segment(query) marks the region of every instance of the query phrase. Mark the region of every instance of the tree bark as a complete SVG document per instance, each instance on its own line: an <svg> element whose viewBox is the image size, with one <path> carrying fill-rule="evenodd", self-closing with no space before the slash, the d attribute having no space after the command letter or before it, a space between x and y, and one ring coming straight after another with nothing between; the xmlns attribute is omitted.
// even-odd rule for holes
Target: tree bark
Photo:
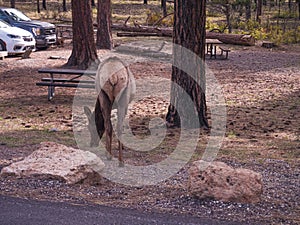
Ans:
<svg viewBox="0 0 300 225"><path fill-rule="evenodd" d="M171 92L170 103L166 119L169 126L188 128L203 127L208 127L208 123L206 113L205 84L205 68L204 64L205 56L205 23L206 15L205 11L206 7L206 0L175 0L174 5L175 6L174 15L173 43L176 45L173 48L174 65L172 66L171 87ZM187 65L192 68L193 74L188 74L181 69L186 67ZM187 94L193 103L193 106L190 106L185 95ZM179 45L183 47L182 49L175 47ZM188 55L189 50L194 54Z"/></svg>
<svg viewBox="0 0 300 225"><path fill-rule="evenodd" d="M300 21L300 0L296 0L298 4L298 18Z"/></svg>
<svg viewBox="0 0 300 225"><path fill-rule="evenodd" d="M262 7L262 0L257 0L256 16L256 21L259 23L261 23Z"/></svg>
<svg viewBox="0 0 300 225"><path fill-rule="evenodd" d="M11 6L11 8L15 8L15 3L16 1L15 0L11 0L10 2Z"/></svg>
<svg viewBox="0 0 300 225"><path fill-rule="evenodd" d="M46 0L43 0L42 2L42 6L44 10L47 10L47 7Z"/></svg>
<svg viewBox="0 0 300 225"><path fill-rule="evenodd" d="M41 1L37 0L37 12L40 13L41 12L40 9L40 2Z"/></svg>
<svg viewBox="0 0 300 225"><path fill-rule="evenodd" d="M232 9L232 5L230 4L226 4L225 7L225 13L227 24L229 34L230 33L232 33L232 16L233 14Z"/></svg>
<svg viewBox="0 0 300 225"><path fill-rule="evenodd" d="M62 2L63 6L63 12L67 12L67 7L66 0L63 0L63 4Z"/></svg>
<svg viewBox="0 0 300 225"><path fill-rule="evenodd" d="M97 34L97 42L96 44L98 49L112 49L113 47L112 35L111 30L111 0L98 0L98 4L97 21L98 25Z"/></svg>
<svg viewBox="0 0 300 225"><path fill-rule="evenodd" d="M72 9L72 18L73 40L72 38L73 47L71 55L68 60L66 66L72 66L76 67L80 69L87 69L92 63L97 62L97 55L95 42L94 37L93 25L92 21L91 12L91 5L90 1L73 0L71 1Z"/></svg>
<svg viewBox="0 0 300 225"><path fill-rule="evenodd" d="M163 15L164 17L167 16L167 11L166 2L168 1L164 0L161 0L161 7L163 11Z"/></svg>
<svg viewBox="0 0 300 225"><path fill-rule="evenodd" d="M96 7L96 5L95 0L91 0L91 5L92 7Z"/></svg>
<svg viewBox="0 0 300 225"><path fill-rule="evenodd" d="M246 1L245 5L246 13L245 12L246 17L246 21L249 21L251 18L251 0L247 0L249 1Z"/></svg>

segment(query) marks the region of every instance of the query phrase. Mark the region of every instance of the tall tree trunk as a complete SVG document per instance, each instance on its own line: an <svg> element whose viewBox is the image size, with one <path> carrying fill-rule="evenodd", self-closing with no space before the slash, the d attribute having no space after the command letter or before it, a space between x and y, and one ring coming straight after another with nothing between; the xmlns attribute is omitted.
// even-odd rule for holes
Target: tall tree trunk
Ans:
<svg viewBox="0 0 300 225"><path fill-rule="evenodd" d="M262 7L262 2L264 1L260 0L257 0L256 16L256 21L259 23L261 23Z"/></svg>
<svg viewBox="0 0 300 225"><path fill-rule="evenodd" d="M298 4L298 17L300 21L300 0L296 0Z"/></svg>
<svg viewBox="0 0 300 225"><path fill-rule="evenodd" d="M11 0L10 2L11 8L15 8L15 3L16 1L15 0Z"/></svg>
<svg viewBox="0 0 300 225"><path fill-rule="evenodd" d="M227 24L228 29L229 33L232 33L232 23L231 25L232 17L232 8L231 3L230 5L229 3L225 5L225 13Z"/></svg>
<svg viewBox="0 0 300 225"><path fill-rule="evenodd" d="M170 103L166 119L169 126L191 128L200 126L203 127L208 127L208 123L206 113L205 84L205 69L204 65L205 55L205 23L206 15L205 11L206 7L206 0L175 0L173 41L174 45L173 50L174 64L172 67L172 73L171 82L172 80ZM185 95L188 95L193 104L194 105L190 106ZM182 70L182 68L188 69L194 73L190 74ZM182 46L182 49L175 47L178 45ZM189 54L190 51L194 54Z"/></svg>
<svg viewBox="0 0 300 225"><path fill-rule="evenodd" d="M91 0L91 5L92 7L96 7L96 5L95 0Z"/></svg>
<svg viewBox="0 0 300 225"><path fill-rule="evenodd" d="M63 0L63 12L67 12L67 7L66 0Z"/></svg>
<svg viewBox="0 0 300 225"><path fill-rule="evenodd" d="M248 0L245 4L246 11L245 16L246 14L246 21L249 21L251 18L251 0Z"/></svg>
<svg viewBox="0 0 300 225"><path fill-rule="evenodd" d="M37 0L37 12L40 13L41 12L40 7L40 2L41 1Z"/></svg>
<svg viewBox="0 0 300 225"><path fill-rule="evenodd" d="M74 0L71 1L72 9L72 19L73 37L72 41L73 45L71 56L70 56L66 65L69 66L75 66L81 69L87 69L92 63L97 62L97 55L94 37L93 25L92 21L91 12L91 5L90 1Z"/></svg>
<svg viewBox="0 0 300 225"><path fill-rule="evenodd" d="M112 49L113 47L112 35L111 30L111 0L98 0L98 4L97 21L98 25L97 34L97 42L96 44L98 49Z"/></svg>
<svg viewBox="0 0 300 225"><path fill-rule="evenodd" d="M292 11L292 0L288 0L288 3L289 13L293 12Z"/></svg>
<svg viewBox="0 0 300 225"><path fill-rule="evenodd" d="M167 9L166 4L166 0L161 0L161 7L163 11L163 15L164 17L167 16Z"/></svg>
<svg viewBox="0 0 300 225"><path fill-rule="evenodd" d="M44 10L47 10L47 7L46 0L43 0L42 2L42 6Z"/></svg>
<svg viewBox="0 0 300 225"><path fill-rule="evenodd" d="M147 4L148 3L147 0L144 0L144 4Z"/></svg>

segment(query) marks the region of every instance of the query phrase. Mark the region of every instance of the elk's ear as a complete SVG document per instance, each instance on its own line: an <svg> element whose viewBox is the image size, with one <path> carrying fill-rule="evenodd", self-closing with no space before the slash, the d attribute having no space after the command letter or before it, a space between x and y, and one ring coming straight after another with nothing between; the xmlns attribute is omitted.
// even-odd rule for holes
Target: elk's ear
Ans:
<svg viewBox="0 0 300 225"><path fill-rule="evenodd" d="M91 110L88 108L90 107L84 106L84 112L88 118L91 118L92 114Z"/></svg>

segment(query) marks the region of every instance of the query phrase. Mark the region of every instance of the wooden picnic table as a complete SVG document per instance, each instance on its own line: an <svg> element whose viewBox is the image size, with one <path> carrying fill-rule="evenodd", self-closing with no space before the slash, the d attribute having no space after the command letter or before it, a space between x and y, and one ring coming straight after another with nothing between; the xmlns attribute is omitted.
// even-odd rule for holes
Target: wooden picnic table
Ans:
<svg viewBox="0 0 300 225"><path fill-rule="evenodd" d="M47 86L48 88L48 100L51 101L55 94L55 87L81 88L95 88L95 81L96 71L90 70L67 69L55 68L42 68L38 70L38 73L47 74L51 75L50 76L41 78L41 82L37 82L36 85L39 86Z"/></svg>
<svg viewBox="0 0 300 225"><path fill-rule="evenodd" d="M217 39L207 39L205 40L206 46L206 53L212 58L216 59L217 57L217 45L221 49L221 53L220 56L223 56L224 51L225 53L225 59L229 58L228 57L228 52L230 52L230 50L224 47L220 47L221 45L225 45L226 44Z"/></svg>
<svg viewBox="0 0 300 225"><path fill-rule="evenodd" d="M210 58L213 58L213 56L216 60L216 48L218 44L222 44L224 42L222 42L217 39L207 39L205 40L206 46L207 55L208 53L210 56Z"/></svg>

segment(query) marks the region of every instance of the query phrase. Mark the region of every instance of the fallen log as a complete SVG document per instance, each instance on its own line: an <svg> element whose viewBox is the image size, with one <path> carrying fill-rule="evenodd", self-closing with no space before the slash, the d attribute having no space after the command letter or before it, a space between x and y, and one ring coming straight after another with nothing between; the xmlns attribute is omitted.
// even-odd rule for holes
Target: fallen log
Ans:
<svg viewBox="0 0 300 225"><path fill-rule="evenodd" d="M127 36L131 37L142 36L157 36L172 37L173 33L173 29L169 28L162 28L147 26L126 26L118 24L113 24L111 29L122 31L124 32L118 32L117 35L121 37ZM213 39L217 39L227 44L242 45L250 46L255 45L255 40L251 35L237 34L230 34L220 33L210 32L206 32L206 38Z"/></svg>
<svg viewBox="0 0 300 225"><path fill-rule="evenodd" d="M127 32L145 33L154 33L158 35L156 36L163 36L172 37L173 29L169 28L162 28L147 26L130 26L126 25L126 26L119 24L112 24L112 27L110 27L114 30L117 30Z"/></svg>
<svg viewBox="0 0 300 225"><path fill-rule="evenodd" d="M229 34L210 32L206 32L206 38L211 39L217 39L224 43L228 44L241 45L251 46L255 45L255 40L251 35L237 34Z"/></svg>
<svg viewBox="0 0 300 225"><path fill-rule="evenodd" d="M137 36L144 37L142 36L146 37L147 35L147 37L156 36L162 36L164 35L159 33L155 33L139 32L117 32L117 36L120 37L139 37Z"/></svg>
<svg viewBox="0 0 300 225"><path fill-rule="evenodd" d="M162 43L162 44L158 49L144 48L127 45L121 45L117 46L114 50L120 53L130 54L140 56L154 58L159 58L162 60L170 61L172 59L172 55L170 53L162 52L161 51L165 43Z"/></svg>

